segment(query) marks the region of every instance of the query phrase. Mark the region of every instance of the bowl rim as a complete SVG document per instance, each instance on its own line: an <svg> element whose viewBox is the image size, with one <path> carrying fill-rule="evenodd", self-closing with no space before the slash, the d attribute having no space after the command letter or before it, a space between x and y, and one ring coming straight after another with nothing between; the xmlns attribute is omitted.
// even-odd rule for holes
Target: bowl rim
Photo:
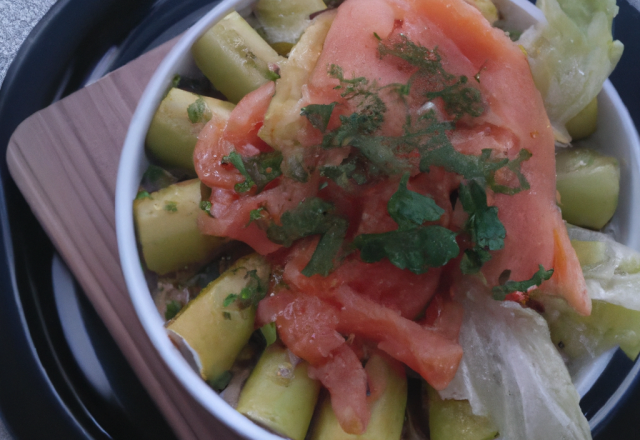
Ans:
<svg viewBox="0 0 640 440"><path fill-rule="evenodd" d="M118 249L122 269L128 292L139 320L155 348L176 378L201 405L217 418L239 434L246 437L273 440L279 440L283 438L273 434L251 422L228 404L211 388L207 386L170 341L165 331L164 322L158 313L140 267L140 256L135 245L136 239L133 217L133 202L139 183L139 178L148 163L140 146L144 144L144 140L153 115L164 94L170 85L177 65L188 56L191 45L213 24L235 9L241 9L252 2L246 0L224 0L218 4L185 33L177 42L158 67L145 89L132 117L121 154L117 176L115 206L116 210L116 228Z"/></svg>
<svg viewBox="0 0 640 440"><path fill-rule="evenodd" d="M273 440L283 440L280 436L269 432L243 416L226 402L211 388L203 385L203 380L193 369L167 337L164 323L155 306L141 268L133 218L133 204L141 175L149 163L144 154L144 140L154 112L170 85L177 67L190 57L189 50L193 43L212 25L233 10L239 10L252 4L257 0L223 0L204 16L180 38L158 67L145 89L131 120L122 151L118 168L115 203L117 241L123 275L138 318L156 350L178 380L195 399L209 412L237 433L245 437ZM619 112L620 120L635 152L631 168L639 170L640 144L636 128L625 106L610 81L606 79L603 92ZM613 395L608 400L591 418L589 422L592 430L609 417L616 405L621 401L629 388L637 379L640 372L640 361L633 368ZM544 21L543 13L527 0L496 0L500 4L511 4L534 21ZM639 177L632 174L632 188L640 188ZM640 243L640 230L637 234L632 231L631 242ZM640 219L640 206L631 208Z"/></svg>

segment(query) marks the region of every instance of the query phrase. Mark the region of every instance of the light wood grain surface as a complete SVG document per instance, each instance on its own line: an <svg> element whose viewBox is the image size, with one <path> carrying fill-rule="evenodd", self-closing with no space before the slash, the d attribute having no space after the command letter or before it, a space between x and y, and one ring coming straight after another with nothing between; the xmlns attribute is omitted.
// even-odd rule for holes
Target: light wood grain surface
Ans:
<svg viewBox="0 0 640 440"><path fill-rule="evenodd" d="M234 439L239 438L195 401L172 374L153 347L138 320L126 289L117 251L115 224L115 189L119 157L129 123L138 101L149 79L173 42L169 42L94 83L28 118L18 127L10 141L7 153L7 160L10 172L31 208L95 308L138 376L178 436L183 439Z"/></svg>

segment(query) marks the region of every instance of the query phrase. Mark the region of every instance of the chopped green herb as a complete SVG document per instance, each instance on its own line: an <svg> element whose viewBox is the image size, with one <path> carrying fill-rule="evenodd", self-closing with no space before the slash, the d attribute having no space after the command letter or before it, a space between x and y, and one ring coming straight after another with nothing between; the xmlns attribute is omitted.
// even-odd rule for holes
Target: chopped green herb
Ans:
<svg viewBox="0 0 640 440"><path fill-rule="evenodd" d="M309 263L302 272L306 277L318 273L326 276L333 268L333 260L341 248L348 226L348 222L334 213L334 205L319 198L311 198L305 200L292 210L284 213L281 217L281 225L273 224L267 228L267 237L273 242L289 248L298 239L313 235L322 235L320 240Z"/></svg>
<svg viewBox="0 0 640 440"><path fill-rule="evenodd" d="M413 82L417 78L426 78L428 84L432 85L431 90L427 90L425 96L429 101L440 97L443 101L447 112L457 120L467 114L474 118L484 114L485 107L479 90L473 87L467 86L468 78L464 75L459 77L448 72L443 67L441 57L436 47L432 50L415 43L408 39L409 38L402 34L397 38L387 41L379 41L378 49L381 57L389 55L397 57L418 68L409 82Z"/></svg>
<svg viewBox="0 0 640 440"><path fill-rule="evenodd" d="M328 186L328 182L325 181L325 182L320 183L318 190L320 191L324 189Z"/></svg>
<svg viewBox="0 0 640 440"><path fill-rule="evenodd" d="M460 263L460 268L463 274L474 274L479 272L483 265L491 259L491 254L487 250L477 247L471 249L467 249L464 253Z"/></svg>
<svg viewBox="0 0 640 440"><path fill-rule="evenodd" d="M230 313L225 311L224 313L223 311L223 318L226 320L231 320L232 318Z"/></svg>
<svg viewBox="0 0 640 440"><path fill-rule="evenodd" d="M181 303L175 300L172 300L166 304L165 316L165 320L170 320L174 318L182 308L183 306Z"/></svg>
<svg viewBox="0 0 640 440"><path fill-rule="evenodd" d="M472 180L467 184L461 184L459 191L459 200L461 201L464 211L470 215L464 228L471 236L473 242L480 248L486 250L498 250L504 248L504 240L506 236L506 231L498 216L498 208L494 206L487 206L487 197L486 192L482 186L476 181Z"/></svg>
<svg viewBox="0 0 640 440"><path fill-rule="evenodd" d="M172 201L167 201L165 204L164 209L165 211L172 212L178 212L177 203Z"/></svg>
<svg viewBox="0 0 640 440"><path fill-rule="evenodd" d="M314 127L324 133L326 130L330 120L331 115L336 104L335 102L327 105L321 104L312 104L305 107L301 109L301 115L306 117L312 125Z"/></svg>
<svg viewBox="0 0 640 440"><path fill-rule="evenodd" d="M532 153L525 149L521 149L516 158L507 162L504 167L516 176L520 186L513 187L497 184L495 181L495 173L488 174L486 178L488 184L494 192L502 193L509 195L513 195L521 191L530 190L530 186L526 178L522 173L520 169L522 163L532 157Z"/></svg>
<svg viewBox="0 0 640 440"><path fill-rule="evenodd" d="M181 75L177 74L172 78L172 87L178 87L178 86L180 83L181 79Z"/></svg>
<svg viewBox="0 0 640 440"><path fill-rule="evenodd" d="M202 201L201 201L199 205L200 209L210 214L210 210L212 209L212 202L204 200Z"/></svg>
<svg viewBox="0 0 640 440"><path fill-rule="evenodd" d="M262 218L262 212L266 210L265 209L264 207L260 207L258 208L250 211L250 219L246 226L248 226L253 222L258 220Z"/></svg>
<svg viewBox="0 0 640 440"><path fill-rule="evenodd" d="M263 325L260 329L261 333L265 340L267 347L276 342L277 338L277 333L276 324L273 322Z"/></svg>
<svg viewBox="0 0 640 440"><path fill-rule="evenodd" d="M436 204L432 198L428 197L407 189L409 174L405 173L401 180L399 188L390 199L387 206L389 214L398 225L398 230L407 230L419 226L428 221L436 221L444 214L444 210Z"/></svg>
<svg viewBox="0 0 640 440"><path fill-rule="evenodd" d="M226 371L218 377L214 379L209 381L210 386L217 391L221 391L225 389L229 384L233 376L232 371Z"/></svg>
<svg viewBox="0 0 640 440"><path fill-rule="evenodd" d="M349 179L353 179L358 185L364 184L381 174L378 168L376 167L361 154L357 152L349 155L340 165L334 166L324 166L320 168L320 174L325 177L329 178L343 188L347 188L349 184Z"/></svg>
<svg viewBox="0 0 640 440"><path fill-rule="evenodd" d="M258 192L262 191L267 184L281 175L282 154L276 151L267 153L261 153L257 155L246 158L234 151L227 156L223 156L223 162L233 164L244 177L245 181L235 185L235 191L239 193L247 192L255 185Z"/></svg>
<svg viewBox="0 0 640 440"><path fill-rule="evenodd" d="M553 269L545 270L543 266L539 264L539 270L533 275L531 279L519 282L508 280L498 286L493 287L492 292L494 300L503 301L508 294L515 292L527 292L530 288L541 285L543 281L549 280L553 274L554 270Z"/></svg>
<svg viewBox="0 0 640 440"><path fill-rule="evenodd" d="M194 102L188 106L187 111L188 117L191 123L205 122L210 120L212 116L211 111L202 97L198 97L195 102Z"/></svg>
<svg viewBox="0 0 640 440"><path fill-rule="evenodd" d="M267 292L267 287L257 274L257 270L252 270L247 272L245 279L248 279L247 285L243 288L239 294L232 293L227 296L223 302L223 307L227 307L236 302L241 310L252 306L256 306L263 299Z"/></svg>
<svg viewBox="0 0 640 440"><path fill-rule="evenodd" d="M357 236L352 244L360 251L360 256L363 261L370 263L376 262L386 257L393 264L402 269L407 269L414 273L419 274L426 272L429 268L442 266L459 254L460 250L456 241L456 234L448 229L440 226L423 226L405 230L399 230L378 234L365 234Z"/></svg>
<svg viewBox="0 0 640 440"><path fill-rule="evenodd" d="M309 277L316 274L326 276L334 269L333 260L340 250L345 237L348 226L348 222L344 219L340 218L335 218L327 231L323 233L321 238L308 264L301 272L305 276Z"/></svg>
<svg viewBox="0 0 640 440"><path fill-rule="evenodd" d="M448 229L437 225L421 226L424 222L437 220L444 212L432 199L407 189L408 175L404 175L400 183L399 188L389 201L387 207L390 215L399 226L398 230L377 234L363 234L356 237L353 242L353 246L360 250L360 256L363 261L371 263L379 261L384 258L388 258L391 263L402 269L407 269L418 274L426 272L429 268L442 266L459 254L460 250L456 241L456 234Z"/></svg>
<svg viewBox="0 0 640 440"><path fill-rule="evenodd" d="M147 198L152 199L152 198L149 192L144 190L142 190L138 192L135 199L137 200L141 200Z"/></svg>

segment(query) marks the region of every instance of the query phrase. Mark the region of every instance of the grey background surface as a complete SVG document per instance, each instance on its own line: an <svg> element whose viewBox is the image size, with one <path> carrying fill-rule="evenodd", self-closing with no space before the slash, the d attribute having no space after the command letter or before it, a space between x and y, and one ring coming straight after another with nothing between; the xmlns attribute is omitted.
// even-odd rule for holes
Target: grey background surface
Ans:
<svg viewBox="0 0 640 440"><path fill-rule="evenodd" d="M45 14L55 2L57 0L0 0L0 87L12 61L22 44L28 44L28 35L36 24ZM1 415L0 416L0 440L10 440L13 438L9 433L5 426ZM3 380L10 380L8 377Z"/></svg>

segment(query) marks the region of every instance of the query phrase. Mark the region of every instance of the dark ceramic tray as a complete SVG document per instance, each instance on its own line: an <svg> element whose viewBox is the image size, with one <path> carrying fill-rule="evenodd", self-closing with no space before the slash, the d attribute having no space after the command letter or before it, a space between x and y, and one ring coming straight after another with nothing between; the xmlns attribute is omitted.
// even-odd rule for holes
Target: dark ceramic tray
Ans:
<svg viewBox="0 0 640 440"><path fill-rule="evenodd" d="M4 157L10 136L19 123L32 114L176 35L196 21L216 1L208 0L59 0L33 31L13 62L0 91L0 148L3 158L0 162L0 224L0 354L0 415L17 439L57 438L74 439L171 439L175 436L143 388L92 307L63 264L9 175ZM640 418L640 384L635 376L639 367L618 352L594 387L581 400L583 411L594 423L594 439L637 438L637 422ZM640 40L640 13L623 1L614 25L614 36L625 44L625 54L611 79L629 110L636 125L640 127Z"/></svg>

